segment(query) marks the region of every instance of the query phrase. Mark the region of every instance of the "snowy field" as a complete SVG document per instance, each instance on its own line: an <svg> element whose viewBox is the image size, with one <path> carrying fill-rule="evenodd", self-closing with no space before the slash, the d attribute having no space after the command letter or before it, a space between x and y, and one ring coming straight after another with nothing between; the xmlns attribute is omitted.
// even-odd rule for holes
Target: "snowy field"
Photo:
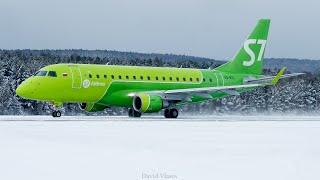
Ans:
<svg viewBox="0 0 320 180"><path fill-rule="evenodd" d="M195 180L233 180L237 179L252 180L285 180L320 179L320 116L225 116L191 117L181 117L176 120L166 120L161 117L144 117L140 119L129 119L125 117L63 117L59 119L54 119L48 116L0 116L0 179L6 180L17 179L48 180L67 179L86 180L90 179L99 180Z"/></svg>

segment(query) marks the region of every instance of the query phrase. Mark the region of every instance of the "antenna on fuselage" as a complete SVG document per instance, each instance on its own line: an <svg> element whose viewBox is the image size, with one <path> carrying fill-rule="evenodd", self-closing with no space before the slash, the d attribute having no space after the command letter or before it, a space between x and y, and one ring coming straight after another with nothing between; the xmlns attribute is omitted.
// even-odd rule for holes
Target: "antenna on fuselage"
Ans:
<svg viewBox="0 0 320 180"><path fill-rule="evenodd" d="M109 65L110 61L105 64L108 65Z"/></svg>

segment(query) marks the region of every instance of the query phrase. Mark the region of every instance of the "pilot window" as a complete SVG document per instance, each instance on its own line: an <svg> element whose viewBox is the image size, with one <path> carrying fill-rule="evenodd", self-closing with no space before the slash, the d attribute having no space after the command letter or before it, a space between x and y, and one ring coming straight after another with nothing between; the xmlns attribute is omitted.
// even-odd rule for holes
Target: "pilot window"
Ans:
<svg viewBox="0 0 320 180"><path fill-rule="evenodd" d="M48 76L53 77L57 77L57 73L54 71L49 71L48 74Z"/></svg>
<svg viewBox="0 0 320 180"><path fill-rule="evenodd" d="M47 72L48 71L39 71L34 75L37 76L46 76Z"/></svg>

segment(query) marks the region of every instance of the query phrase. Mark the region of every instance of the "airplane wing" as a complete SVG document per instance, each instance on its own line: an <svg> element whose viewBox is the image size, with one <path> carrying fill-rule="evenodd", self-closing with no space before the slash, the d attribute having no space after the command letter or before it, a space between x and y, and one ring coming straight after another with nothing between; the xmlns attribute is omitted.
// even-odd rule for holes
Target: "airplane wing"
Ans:
<svg viewBox="0 0 320 180"><path fill-rule="evenodd" d="M223 86L213 87L193 88L181 89L167 90L153 91L149 91L143 92L149 94L160 95L164 100L181 101L193 101L190 99L194 96L199 96L206 99L210 99L214 98L209 94L211 94L215 92L221 92L226 93L230 95L240 95L240 94L239 90L249 88L253 88L266 86L271 85L275 85L280 79L287 78L295 76L301 75L304 73L299 73L283 75L285 68L282 68L278 73L276 76L264 77L256 79L250 79L245 81L244 84L239 85Z"/></svg>
<svg viewBox="0 0 320 180"><path fill-rule="evenodd" d="M266 77L256 78L249 78L244 81L244 84L249 84L264 83L271 83L272 85L272 80L277 76L264 76ZM284 79L297 76L303 75L306 73L293 73L291 74L287 74L283 75L278 79Z"/></svg>

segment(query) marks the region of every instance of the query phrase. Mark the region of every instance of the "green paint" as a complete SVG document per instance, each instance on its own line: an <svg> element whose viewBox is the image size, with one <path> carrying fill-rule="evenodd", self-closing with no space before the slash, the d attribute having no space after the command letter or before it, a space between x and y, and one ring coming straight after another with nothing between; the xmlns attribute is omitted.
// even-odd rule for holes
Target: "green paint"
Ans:
<svg viewBox="0 0 320 180"><path fill-rule="evenodd" d="M183 68L149 67L123 66L98 65L86 64L57 64L44 67L39 71L55 71L58 77L42 76L33 76L24 81L17 89L16 93L23 98L50 102L55 104L59 104L67 102L80 103L88 103L86 111L98 111L103 109L107 106L113 106L132 107L133 96L138 94L145 103L142 104L141 112L155 112L161 110L163 106L161 97L156 95L150 95L151 91L214 87L237 85L242 85L246 77L253 77L257 78L261 77L264 48L265 42L267 38L270 20L260 20L258 24L247 40L245 44L231 61L213 70L203 70ZM191 94L191 101L179 101L174 105L180 105L184 104L204 101L209 99L197 94ZM216 99L229 95L220 91L210 93L212 99ZM237 89L240 92L251 90L252 88Z"/></svg>
<svg viewBox="0 0 320 180"><path fill-rule="evenodd" d="M253 31L238 52L230 62L217 68L217 70L225 72L244 74L258 74L258 75L262 73L264 51L266 46L266 41L268 37L268 33L270 24L270 20L264 19L258 21L258 23Z"/></svg>

